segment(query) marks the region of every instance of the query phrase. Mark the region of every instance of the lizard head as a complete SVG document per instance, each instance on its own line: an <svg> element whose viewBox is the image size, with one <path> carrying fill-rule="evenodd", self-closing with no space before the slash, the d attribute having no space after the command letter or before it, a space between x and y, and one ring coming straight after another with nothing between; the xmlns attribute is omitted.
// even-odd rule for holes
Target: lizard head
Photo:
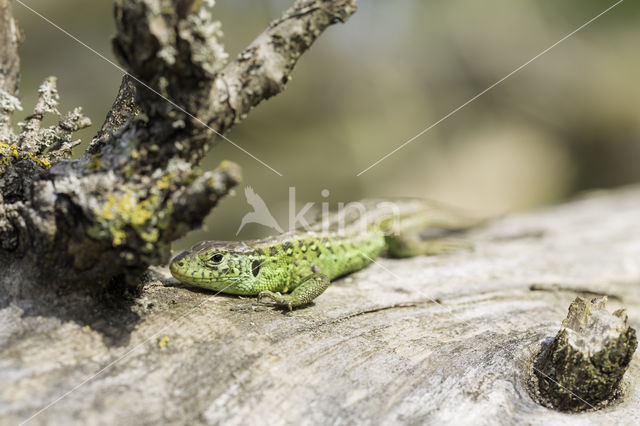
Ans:
<svg viewBox="0 0 640 426"><path fill-rule="evenodd" d="M170 264L170 270L173 276L182 282L204 288L232 294L253 294L251 290L260 273L265 258L247 245L241 242L209 241L203 241L173 258Z"/></svg>

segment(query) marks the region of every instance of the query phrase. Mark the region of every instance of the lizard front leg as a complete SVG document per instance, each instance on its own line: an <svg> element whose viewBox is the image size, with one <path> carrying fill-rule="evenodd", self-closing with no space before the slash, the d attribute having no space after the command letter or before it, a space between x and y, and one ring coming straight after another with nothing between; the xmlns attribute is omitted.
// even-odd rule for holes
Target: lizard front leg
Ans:
<svg viewBox="0 0 640 426"><path fill-rule="evenodd" d="M324 274L320 273L317 267L313 267L313 273L302 278L293 291L289 294L282 294L278 292L267 291L263 291L258 294L258 303L263 303L261 299L268 298L275 302L275 306L286 307L291 311L295 307L305 305L309 303L324 292L330 284L329 278Z"/></svg>

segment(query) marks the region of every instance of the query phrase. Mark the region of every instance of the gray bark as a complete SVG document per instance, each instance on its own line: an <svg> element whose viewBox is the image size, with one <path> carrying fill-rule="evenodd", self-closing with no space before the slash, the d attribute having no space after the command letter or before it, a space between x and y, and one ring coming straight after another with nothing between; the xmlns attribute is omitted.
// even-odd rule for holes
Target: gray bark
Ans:
<svg viewBox="0 0 640 426"><path fill-rule="evenodd" d="M15 109L20 109L19 100L17 99L20 73L20 62L17 50L21 37L18 27L12 15L11 10L10 3L4 0L0 2L0 141L8 139L12 116Z"/></svg>
<svg viewBox="0 0 640 426"><path fill-rule="evenodd" d="M71 134L90 123L78 108L61 118L60 124L43 130L40 126L44 114L58 114L55 78L47 79L40 89L40 101L18 136L9 129L11 110L20 106L15 95L18 69L16 27L11 22L10 0L0 0L1 37L0 58L4 80L0 80L2 108L0 130L5 132L0 149L0 301L31 300L42 309L65 310L70 304L77 310L90 312L93 308L86 298L101 298L107 293L121 297L138 284L136 279L149 265L167 263L171 242L201 224L208 211L241 179L238 166L224 161L215 171L203 172L194 168L217 138L245 117L252 107L282 91L299 57L329 25L347 19L355 10L355 0L299 0L229 64L220 39L220 25L200 0L115 0L116 33L113 43L115 52L132 77L126 77L106 121L81 160L67 160L75 143Z"/></svg>
<svg viewBox="0 0 640 426"><path fill-rule="evenodd" d="M386 259L335 283L311 306L288 313L255 304L255 299L221 296L185 286L168 277L165 268L148 272L143 294L128 307L102 308L80 322L54 315L28 315L28 307L13 303L0 311L0 320L5 325L0 336L0 417L5 424L22 421L37 413L30 424L290 424L417 423L472 424L638 424L640 420L640 364L634 356L615 399L595 412L565 413L540 405L535 397L533 365L545 342L556 336L575 296L593 297L608 295L608 310L627 309L630 326L640 326L640 225L638 221L640 187L608 193L599 193L568 204L497 219L465 236L476 248L447 255L396 260Z"/></svg>

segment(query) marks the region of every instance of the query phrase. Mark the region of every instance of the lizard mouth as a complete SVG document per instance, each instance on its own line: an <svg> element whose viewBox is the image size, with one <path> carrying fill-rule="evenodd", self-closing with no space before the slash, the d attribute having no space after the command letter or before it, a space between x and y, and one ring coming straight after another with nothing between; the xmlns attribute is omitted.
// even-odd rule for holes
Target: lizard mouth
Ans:
<svg viewBox="0 0 640 426"><path fill-rule="evenodd" d="M177 279L182 282L190 284L197 282L197 278L189 274L184 273L181 269L180 266L173 262L170 266L170 271L173 277Z"/></svg>
<svg viewBox="0 0 640 426"><path fill-rule="evenodd" d="M198 276L197 271L190 271L188 267L188 261L183 259L188 256L189 252L182 252L172 259L169 266L170 271L173 277L185 283L189 284L198 285L201 281L205 281L204 271L201 271L201 276Z"/></svg>
<svg viewBox="0 0 640 426"><path fill-rule="evenodd" d="M208 275L206 270L190 270L184 266L188 263L182 260L185 257L181 254L172 260L169 268L172 276L183 283L199 287L222 292L235 294L239 291L234 289L238 283L242 282L241 277L219 277ZM241 292L240 294L245 294Z"/></svg>
<svg viewBox="0 0 640 426"><path fill-rule="evenodd" d="M184 276L182 269L185 265L185 262L182 260L189 254L186 252L182 252L175 257L171 260L169 268L171 273L174 277L179 278L177 275Z"/></svg>

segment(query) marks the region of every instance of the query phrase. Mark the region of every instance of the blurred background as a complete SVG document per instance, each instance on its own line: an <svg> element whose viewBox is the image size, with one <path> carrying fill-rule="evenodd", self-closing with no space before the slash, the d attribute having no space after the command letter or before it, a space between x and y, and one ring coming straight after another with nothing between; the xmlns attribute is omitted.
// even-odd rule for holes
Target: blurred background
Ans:
<svg viewBox="0 0 640 426"><path fill-rule="evenodd" d="M289 187L295 187L298 204L329 202L332 206L365 197L412 196L435 199L483 214L495 214L561 202L585 190L616 187L640 181L640 26L640 2L624 2L517 73L360 176L356 175L616 2L612 0L485 0L404 0L398 1L360 0L358 12L345 24L330 27L301 59L284 93L261 104L227 136L283 174L282 178L226 142L220 140L200 167L210 169L226 158L241 164L245 178L234 197L227 197L207 219L205 229L190 233L173 247L179 250L201 239L247 239L267 235L272 231L254 223L235 235L243 215L252 210L244 198L244 185L250 185L265 201L283 228L287 228ZM15 2L14 10L26 37L21 50L23 117L33 108L38 86L47 75L58 76L63 111L81 104L95 125L82 133L85 143L76 151L79 156L104 118L120 85L121 72ZM109 40L114 32L111 0L22 0L30 6L114 61ZM218 0L215 10L224 27L226 48L232 58L294 1L290 0Z"/></svg>

